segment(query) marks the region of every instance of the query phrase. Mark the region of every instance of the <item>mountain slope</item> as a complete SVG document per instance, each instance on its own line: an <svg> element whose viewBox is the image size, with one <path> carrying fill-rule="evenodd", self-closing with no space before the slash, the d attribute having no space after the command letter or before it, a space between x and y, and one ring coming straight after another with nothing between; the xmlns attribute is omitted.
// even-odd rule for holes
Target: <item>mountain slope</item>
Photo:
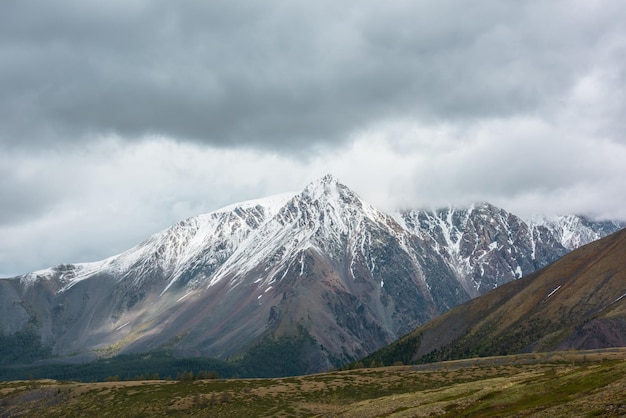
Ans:
<svg viewBox="0 0 626 418"><path fill-rule="evenodd" d="M518 353L522 352L626 346L626 270L624 264L626 253L626 229L575 250L544 269L521 279L502 286L486 294L461 305L412 332L395 343L375 353L368 359L386 363L403 360L408 362Z"/></svg>
<svg viewBox="0 0 626 418"><path fill-rule="evenodd" d="M225 359L268 354L268 363L286 361L280 354L296 352L302 366L299 372L319 371L367 355L457 305L547 264L569 251L546 224L530 224L503 210L484 203L465 210L449 208L432 212L408 211L391 216L374 208L330 175L309 184L303 191L238 204L182 221L123 253L95 263L67 264L13 278L0 280L0 334L11 336L18 332L34 333L55 355L92 357L164 349L181 356L204 356ZM589 223L581 234L560 232L562 237L579 237L580 243L592 236L596 224Z"/></svg>
<svg viewBox="0 0 626 418"><path fill-rule="evenodd" d="M398 214L406 229L430 242L436 250L463 281L464 289L473 297L480 295L502 284L521 277L549 264L568 252L557 237L544 225L527 224L519 217L486 203L479 203L466 209L448 208L435 211L406 211ZM586 235L580 241L590 237Z"/></svg>
<svg viewBox="0 0 626 418"><path fill-rule="evenodd" d="M221 265L250 233L272 216L289 196L280 196L267 200L247 202L183 221L151 237L144 242L124 253L96 263L68 264L32 273L9 280L0 280L0 306L7 313L0 318L0 328L3 334L10 334L21 329L32 329L41 335L43 343L52 347L55 354L63 356L74 353L113 352L126 345L138 334L149 332L157 333L160 328L168 328L163 316L183 295L197 287Z"/></svg>
<svg viewBox="0 0 626 418"><path fill-rule="evenodd" d="M182 356L209 356L223 359L243 354L258 345L288 335L304 335L302 351L308 351L307 371L317 371L365 355L468 298L444 262L418 239L400 227L393 218L375 209L330 175L304 188L301 193L276 200L242 204L184 221L154 236L131 250L101 262L61 266L1 282L0 308L7 313L0 320L4 335L23 329L34 329L57 355L66 356L75 353L109 354L167 348ZM424 266L431 266L428 277L423 273Z"/></svg>
<svg viewBox="0 0 626 418"><path fill-rule="evenodd" d="M415 247L411 236L401 229L392 218L376 210L331 177L325 177L291 199L270 219L245 240L206 282L206 287L197 289L185 297L185 303L174 308L167 314L173 329L189 329L188 333L175 344L179 350L188 351L201 346L208 350L200 354L211 354L223 358L237 354L247 346L266 337L298 333L301 328L312 337L323 352L311 354L312 369L326 368L367 353L407 332L411 327L424 322L440 313L441 303L429 291ZM133 343L133 349L169 342L161 331L158 337L142 336ZM454 277L448 271L437 283L437 287L455 287ZM451 290L455 303L468 298ZM443 271L446 265L432 256Z"/></svg>

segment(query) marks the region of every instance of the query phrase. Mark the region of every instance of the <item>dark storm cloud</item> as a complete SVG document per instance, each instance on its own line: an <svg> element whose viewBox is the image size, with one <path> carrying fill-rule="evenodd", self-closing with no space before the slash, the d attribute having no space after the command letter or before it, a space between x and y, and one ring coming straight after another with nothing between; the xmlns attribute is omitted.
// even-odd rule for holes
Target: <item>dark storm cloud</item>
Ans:
<svg viewBox="0 0 626 418"><path fill-rule="evenodd" d="M3 2L0 18L0 88L2 92L0 140L14 146L92 138L96 135L115 134L128 139L153 134L223 146L248 145L271 149L298 148L311 143L345 141L351 132L387 118L413 118L435 122L510 115L552 105L587 68L591 54L622 21L614 2L593 10L583 2L532 2L482 1L371 2L237 1L66 1L54 2L20 0Z"/></svg>

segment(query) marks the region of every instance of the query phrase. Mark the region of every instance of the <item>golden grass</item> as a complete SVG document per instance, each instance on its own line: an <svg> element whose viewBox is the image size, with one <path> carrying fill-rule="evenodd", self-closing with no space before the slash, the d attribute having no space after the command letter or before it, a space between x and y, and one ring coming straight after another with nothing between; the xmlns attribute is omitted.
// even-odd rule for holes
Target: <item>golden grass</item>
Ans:
<svg viewBox="0 0 626 418"><path fill-rule="evenodd" d="M275 416L379 417L474 416L548 416L552 417L605 416L621 416L626 414L626 348L606 350L522 355L456 361L426 365L361 369L279 379L246 379L210 380L190 382L154 381L86 383L47 381L0 382L0 416L34 416L43 417L90 416L108 417L173 416L252 417Z"/></svg>

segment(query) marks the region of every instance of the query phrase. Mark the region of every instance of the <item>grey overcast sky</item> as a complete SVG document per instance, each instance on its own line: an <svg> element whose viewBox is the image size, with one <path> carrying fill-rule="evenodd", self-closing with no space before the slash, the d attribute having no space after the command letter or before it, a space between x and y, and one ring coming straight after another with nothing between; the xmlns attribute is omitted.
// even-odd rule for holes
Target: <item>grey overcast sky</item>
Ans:
<svg viewBox="0 0 626 418"><path fill-rule="evenodd" d="M177 221L236 202L301 188L329 172L380 209L436 207L485 200L520 215L580 213L602 218L626 219L626 4L621 0L471 0L372 1L106 0L2 0L0 10L0 276L14 275L67 262L95 261L123 251Z"/></svg>

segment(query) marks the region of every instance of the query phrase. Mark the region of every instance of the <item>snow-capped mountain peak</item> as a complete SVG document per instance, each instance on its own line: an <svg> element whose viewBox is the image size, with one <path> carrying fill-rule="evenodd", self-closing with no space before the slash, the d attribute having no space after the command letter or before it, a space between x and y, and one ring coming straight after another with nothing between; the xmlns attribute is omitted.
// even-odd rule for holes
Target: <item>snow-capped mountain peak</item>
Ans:
<svg viewBox="0 0 626 418"><path fill-rule="evenodd" d="M62 265L0 282L0 330L12 331L30 326L34 317L43 341L52 345L58 355L102 349L138 351L164 346L188 353L227 358L263 338L304 329L316 341L309 349L314 355L311 372L331 367L330 358L344 361L367 354L458 304L544 266L569 251L564 242L578 245L619 228L618 224L600 224L579 218L565 218L558 222L530 223L487 203L478 203L466 208L450 207L437 210L408 210L389 216L369 204L330 174L307 185L302 191L238 203L179 222L125 252L99 262Z"/></svg>
<svg viewBox="0 0 626 418"><path fill-rule="evenodd" d="M239 283L235 277L243 277L260 264L268 264L272 259L272 265L262 282L271 284L281 272L301 256L302 251L311 249L332 255L340 252L359 235L359 231L365 223L393 222L390 217L377 210L365 202L355 193L332 176L328 175L307 185L304 190L287 201L274 216L245 240L213 277L209 285L213 286L227 277L235 284Z"/></svg>
<svg viewBox="0 0 626 418"><path fill-rule="evenodd" d="M534 225L544 227L550 231L560 242L564 247L571 251L589 242L594 241L623 227L622 223L614 221L593 221L582 215L560 215L558 216L544 216L532 218L529 222Z"/></svg>
<svg viewBox="0 0 626 418"><path fill-rule="evenodd" d="M208 214L225 213L240 210L246 210L257 206L262 206L268 215L272 216L277 213L284 204L296 194L295 192L286 192L267 197L259 198L231 204L218 209Z"/></svg>

